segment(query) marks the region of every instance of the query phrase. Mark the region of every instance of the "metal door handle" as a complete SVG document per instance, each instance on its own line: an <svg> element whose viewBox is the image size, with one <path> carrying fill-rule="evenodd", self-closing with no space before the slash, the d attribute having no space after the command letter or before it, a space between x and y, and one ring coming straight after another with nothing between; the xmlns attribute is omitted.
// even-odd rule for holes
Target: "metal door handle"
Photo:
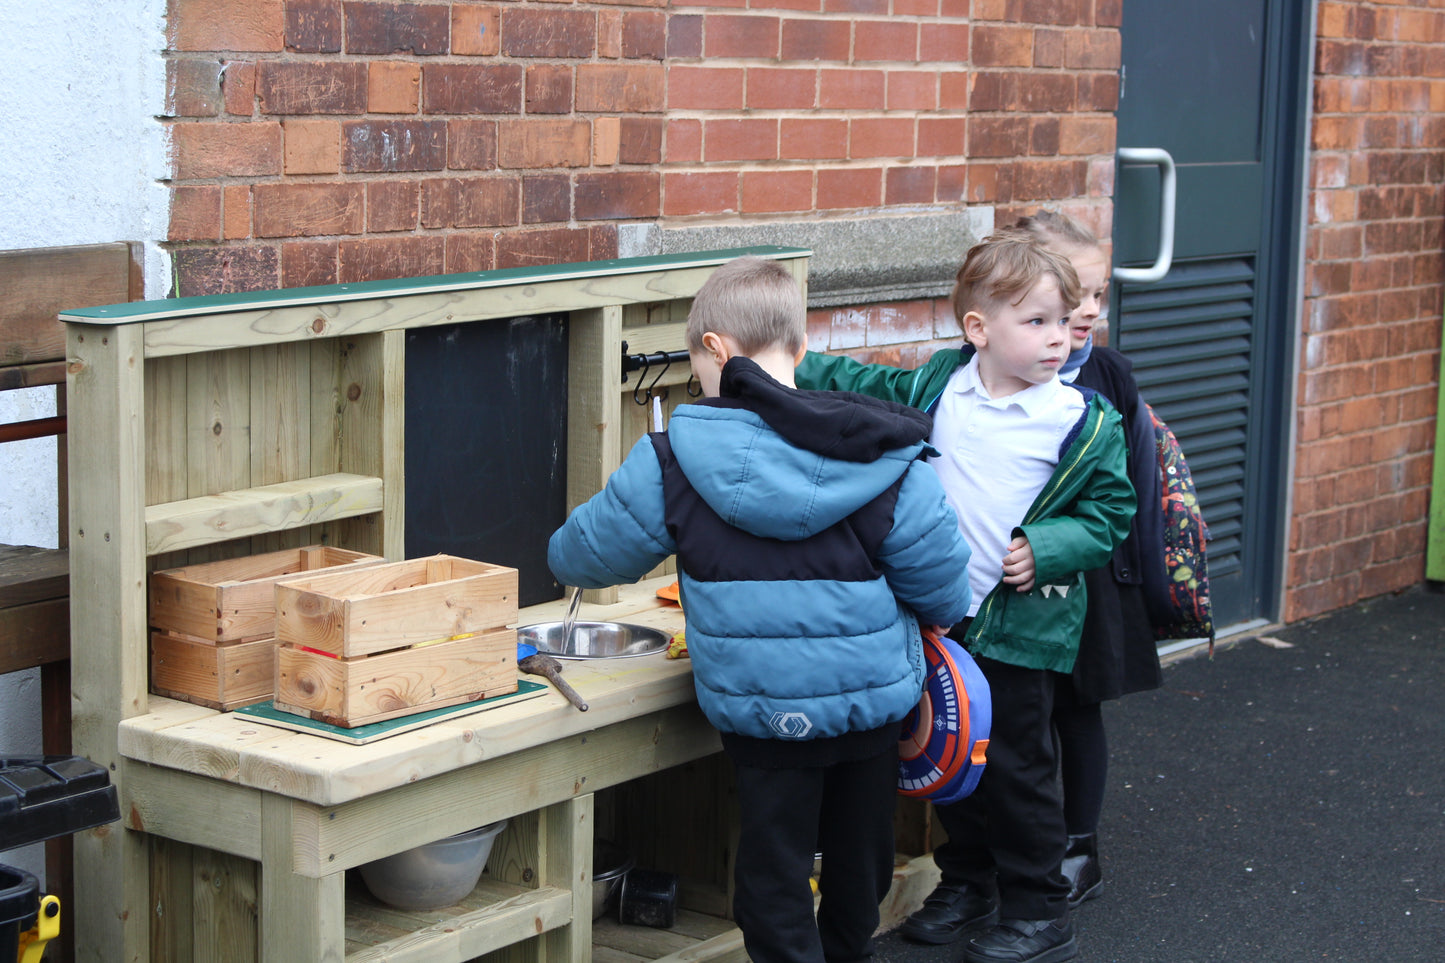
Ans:
<svg viewBox="0 0 1445 963"><path fill-rule="evenodd" d="M1135 268L1115 267L1112 273L1116 280L1137 283L1150 283L1163 279L1170 269L1173 254L1176 210L1176 178L1174 161L1167 151L1157 148L1118 148L1117 155L1120 164L1146 164L1159 166L1161 181L1161 196L1158 253L1154 264L1147 268Z"/></svg>

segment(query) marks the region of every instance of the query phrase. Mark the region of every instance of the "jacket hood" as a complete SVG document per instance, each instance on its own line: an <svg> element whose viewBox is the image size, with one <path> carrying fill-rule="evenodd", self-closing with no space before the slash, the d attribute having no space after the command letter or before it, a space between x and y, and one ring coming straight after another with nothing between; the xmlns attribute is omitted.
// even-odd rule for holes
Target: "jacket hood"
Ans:
<svg viewBox="0 0 1445 963"><path fill-rule="evenodd" d="M702 498L723 520L754 535L787 540L803 539L831 526L887 490L921 453L932 426L929 416L914 408L846 392L799 390L782 386L748 358L731 358L723 368L718 398L677 408L667 432L679 466Z"/></svg>

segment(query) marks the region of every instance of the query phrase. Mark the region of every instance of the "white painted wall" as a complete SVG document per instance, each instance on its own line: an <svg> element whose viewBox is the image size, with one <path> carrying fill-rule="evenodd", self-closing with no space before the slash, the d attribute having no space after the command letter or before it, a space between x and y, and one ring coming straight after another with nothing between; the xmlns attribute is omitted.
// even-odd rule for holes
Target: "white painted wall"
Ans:
<svg viewBox="0 0 1445 963"><path fill-rule="evenodd" d="M162 56L166 0L0 0L0 24L4 24L8 52L0 61L0 140L7 148L4 182L0 190L0 250L120 241L145 241L146 297L163 297L167 288L168 260L155 243L166 236L169 195L161 180L167 168L164 129L156 119L164 105L165 68ZM56 439L0 443L0 543L57 546ZM38 671L0 675L0 756L40 753ZM0 393L0 423L55 415L55 389L47 387ZM0 855L0 863L24 868L43 878L43 848L38 845Z"/></svg>

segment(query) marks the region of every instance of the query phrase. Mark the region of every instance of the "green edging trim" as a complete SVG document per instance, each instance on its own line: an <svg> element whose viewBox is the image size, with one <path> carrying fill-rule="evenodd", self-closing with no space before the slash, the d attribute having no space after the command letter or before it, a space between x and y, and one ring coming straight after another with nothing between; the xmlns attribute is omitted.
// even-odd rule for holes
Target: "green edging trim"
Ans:
<svg viewBox="0 0 1445 963"><path fill-rule="evenodd" d="M1426 578L1432 580L1445 582L1445 323L1442 323L1442 346L1440 368L1438 376L1439 388L1437 403L1430 514L1427 535L1426 558Z"/></svg>
<svg viewBox="0 0 1445 963"><path fill-rule="evenodd" d="M645 273L720 264L744 254L783 260L811 256L811 249L765 245L712 251L693 252L530 267L317 286L154 300L63 310L58 314L61 321L122 324L189 316L370 299L461 290L523 285L601 276Z"/></svg>

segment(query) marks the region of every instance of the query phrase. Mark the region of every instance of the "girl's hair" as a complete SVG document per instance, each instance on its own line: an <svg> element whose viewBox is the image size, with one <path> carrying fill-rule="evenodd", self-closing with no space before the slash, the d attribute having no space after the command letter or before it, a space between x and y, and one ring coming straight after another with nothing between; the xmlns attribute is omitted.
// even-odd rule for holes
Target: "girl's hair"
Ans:
<svg viewBox="0 0 1445 963"><path fill-rule="evenodd" d="M1067 311L1071 312L1080 303L1082 294L1077 275L1068 258L1048 248L1030 233L1014 228L998 231L970 249L957 275L951 298L955 314L961 324L967 312L975 310L987 311L991 304L1016 303L1024 298L1043 277L1048 276L1055 280Z"/></svg>
<svg viewBox="0 0 1445 963"><path fill-rule="evenodd" d="M1046 247L1074 250L1081 248L1102 248L1101 243L1094 233L1076 220L1062 213L1048 210L1039 210L1032 215L1021 218L1016 224L1016 228L1026 232Z"/></svg>
<svg viewBox="0 0 1445 963"><path fill-rule="evenodd" d="M806 310L800 285L787 268L776 261L754 256L743 256L725 263L711 275L698 291L688 315L685 336L689 351L701 350L703 334L710 331L733 338L745 354L752 355L778 344L792 354L804 346L806 331Z"/></svg>

